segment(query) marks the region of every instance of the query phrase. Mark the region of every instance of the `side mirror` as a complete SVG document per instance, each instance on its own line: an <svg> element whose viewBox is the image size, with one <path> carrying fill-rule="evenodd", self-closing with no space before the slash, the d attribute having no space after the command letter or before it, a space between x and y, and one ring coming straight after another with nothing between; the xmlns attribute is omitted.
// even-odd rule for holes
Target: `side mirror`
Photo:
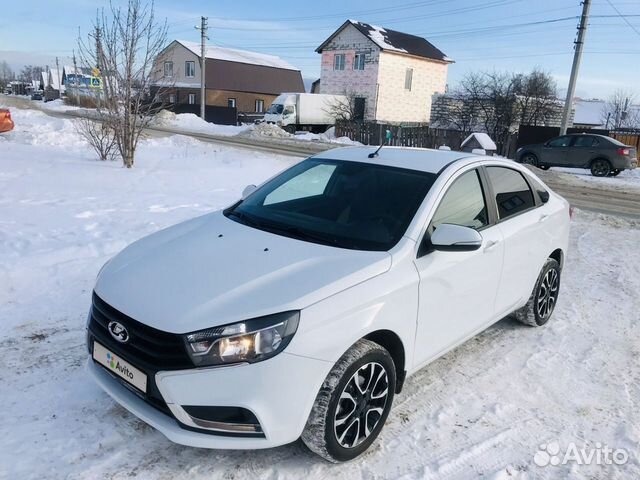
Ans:
<svg viewBox="0 0 640 480"><path fill-rule="evenodd" d="M256 185L252 184L248 185L247 185L242 192L242 199L244 200L246 198L257 189Z"/></svg>
<svg viewBox="0 0 640 480"><path fill-rule="evenodd" d="M482 244L482 237L479 232L472 228L450 224L442 224L436 228L430 239L432 245L435 250L446 251L473 251L479 249Z"/></svg>
<svg viewBox="0 0 640 480"><path fill-rule="evenodd" d="M539 196L541 201L546 204L549 200L550 199L550 195L548 191L544 190L537 190L537 192Z"/></svg>

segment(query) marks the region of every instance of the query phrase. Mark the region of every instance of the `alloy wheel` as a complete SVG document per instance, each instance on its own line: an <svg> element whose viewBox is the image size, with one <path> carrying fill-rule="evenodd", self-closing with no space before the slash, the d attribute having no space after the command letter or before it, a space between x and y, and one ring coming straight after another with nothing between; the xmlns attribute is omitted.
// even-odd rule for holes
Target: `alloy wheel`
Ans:
<svg viewBox="0 0 640 480"><path fill-rule="evenodd" d="M544 320L550 316L554 309L558 294L559 280L558 272L552 267L546 274L540 286L536 303L537 312L539 317Z"/></svg>
<svg viewBox="0 0 640 480"><path fill-rule="evenodd" d="M337 441L343 448L355 448L368 438L378 425L383 416L387 402L389 391L389 382L386 369L378 362L369 362L358 369L347 382L339 398L334 419L334 433Z"/></svg>
<svg viewBox="0 0 640 480"><path fill-rule="evenodd" d="M608 176L611 170L609 164L606 160L595 160L591 167L591 171L592 175L600 177Z"/></svg>

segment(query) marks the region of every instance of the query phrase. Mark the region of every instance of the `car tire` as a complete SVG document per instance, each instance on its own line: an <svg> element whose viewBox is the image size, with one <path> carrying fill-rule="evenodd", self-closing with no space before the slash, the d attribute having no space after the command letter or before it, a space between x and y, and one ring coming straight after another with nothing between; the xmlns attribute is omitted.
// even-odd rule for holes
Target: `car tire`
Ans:
<svg viewBox="0 0 640 480"><path fill-rule="evenodd" d="M559 295L561 272L559 262L552 258L548 258L545 263L535 285L532 293L526 305L513 313L513 317L520 322L526 325L533 326L541 326L547 323L553 313Z"/></svg>
<svg viewBox="0 0 640 480"><path fill-rule="evenodd" d="M609 175L612 170L611 165L608 160L602 159L596 159L591 162L590 169L592 175L598 177L605 177Z"/></svg>
<svg viewBox="0 0 640 480"><path fill-rule="evenodd" d="M520 163L528 165L537 166L538 166L538 159L536 155L530 152L526 153L520 157Z"/></svg>
<svg viewBox="0 0 640 480"><path fill-rule="evenodd" d="M331 462L336 463L352 460L368 449L380 433L388 416L393 400L396 382L396 374L394 362L388 351L374 342L363 339L355 343L337 362L326 378L316 398L313 408L301 437L304 444L313 452Z"/></svg>
<svg viewBox="0 0 640 480"><path fill-rule="evenodd" d="M621 172L621 170L617 169L612 169L609 174L609 176L614 177L620 174Z"/></svg>

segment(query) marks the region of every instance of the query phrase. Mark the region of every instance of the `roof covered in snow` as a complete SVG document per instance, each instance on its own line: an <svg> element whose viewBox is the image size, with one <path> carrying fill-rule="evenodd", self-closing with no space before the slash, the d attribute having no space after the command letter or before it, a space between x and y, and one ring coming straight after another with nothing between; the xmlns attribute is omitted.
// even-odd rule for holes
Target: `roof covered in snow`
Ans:
<svg viewBox="0 0 640 480"><path fill-rule="evenodd" d="M472 133L462 142L461 146L463 147L475 139L482 149L487 150L497 150L497 147L493 140L489 136L489 135L485 133L480 132L478 133Z"/></svg>
<svg viewBox="0 0 640 480"><path fill-rule="evenodd" d="M299 69L280 58L276 56L237 49L225 48L217 46L208 46L205 55L206 58L232 62L264 66L282 69L299 71ZM176 40L176 42L182 45L189 50L193 52L196 56L200 57L201 50L200 43L181 40Z"/></svg>
<svg viewBox="0 0 640 480"><path fill-rule="evenodd" d="M348 25L352 25L359 31L377 45L382 50L406 54L436 60L448 62L454 62L445 55L445 54L424 38L409 34L354 20L347 20L344 24L337 29L326 41L315 50L320 53L331 39Z"/></svg>

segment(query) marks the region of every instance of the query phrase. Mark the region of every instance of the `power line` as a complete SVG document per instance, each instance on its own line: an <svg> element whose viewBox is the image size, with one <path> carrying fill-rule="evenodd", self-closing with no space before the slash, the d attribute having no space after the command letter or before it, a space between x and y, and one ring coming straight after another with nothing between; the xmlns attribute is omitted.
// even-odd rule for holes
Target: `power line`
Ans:
<svg viewBox="0 0 640 480"><path fill-rule="evenodd" d="M637 29L634 25L630 23L627 17L630 17L622 14L612 2L611 0L606 0L608 4L612 7L619 17L623 19L628 26L633 29L634 32L640 36L640 30Z"/></svg>

